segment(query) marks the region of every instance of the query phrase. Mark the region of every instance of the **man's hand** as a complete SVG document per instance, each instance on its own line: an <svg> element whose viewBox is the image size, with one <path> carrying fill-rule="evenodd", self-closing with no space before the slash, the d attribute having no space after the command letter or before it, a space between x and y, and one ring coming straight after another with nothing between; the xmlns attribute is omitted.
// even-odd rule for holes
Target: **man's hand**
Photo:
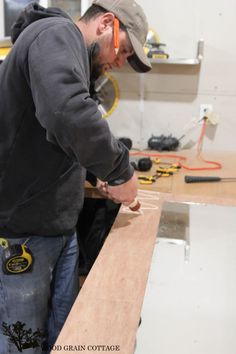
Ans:
<svg viewBox="0 0 236 354"><path fill-rule="evenodd" d="M131 179L126 182L123 184L116 186L112 186L108 185L106 186L106 190L108 197L117 203L121 203L127 206L129 206L135 199L137 195L137 178L135 174L134 174Z"/></svg>

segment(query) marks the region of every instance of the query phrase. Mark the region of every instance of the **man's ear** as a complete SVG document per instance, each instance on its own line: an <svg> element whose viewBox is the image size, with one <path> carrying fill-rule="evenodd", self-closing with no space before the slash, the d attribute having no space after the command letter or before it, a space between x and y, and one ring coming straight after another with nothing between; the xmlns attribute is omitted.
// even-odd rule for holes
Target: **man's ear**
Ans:
<svg viewBox="0 0 236 354"><path fill-rule="evenodd" d="M113 27L114 19L115 17L113 13L109 12L108 12L104 14L99 18L98 29L99 34L101 34L107 30Z"/></svg>

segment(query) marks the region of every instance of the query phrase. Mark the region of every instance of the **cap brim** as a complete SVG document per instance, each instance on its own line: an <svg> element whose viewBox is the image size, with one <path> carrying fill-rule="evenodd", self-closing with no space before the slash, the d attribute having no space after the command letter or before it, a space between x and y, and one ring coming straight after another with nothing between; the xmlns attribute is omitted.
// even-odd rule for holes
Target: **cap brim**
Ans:
<svg viewBox="0 0 236 354"><path fill-rule="evenodd" d="M146 54L142 45L136 37L131 33L127 30L129 37L131 43L134 51L134 54L127 59L129 63L135 71L142 73L149 72L152 68L151 64Z"/></svg>

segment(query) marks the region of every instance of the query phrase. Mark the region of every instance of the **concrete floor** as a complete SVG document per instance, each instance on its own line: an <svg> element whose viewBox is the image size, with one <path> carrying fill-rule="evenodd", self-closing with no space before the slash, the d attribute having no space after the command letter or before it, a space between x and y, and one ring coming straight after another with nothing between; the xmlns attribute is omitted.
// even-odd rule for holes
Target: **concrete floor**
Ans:
<svg viewBox="0 0 236 354"><path fill-rule="evenodd" d="M137 342L135 354L236 354L236 348L236 215L236 208L230 207L203 205L189 205L167 204L161 219L158 238L154 253L142 311L142 323L137 333Z"/></svg>

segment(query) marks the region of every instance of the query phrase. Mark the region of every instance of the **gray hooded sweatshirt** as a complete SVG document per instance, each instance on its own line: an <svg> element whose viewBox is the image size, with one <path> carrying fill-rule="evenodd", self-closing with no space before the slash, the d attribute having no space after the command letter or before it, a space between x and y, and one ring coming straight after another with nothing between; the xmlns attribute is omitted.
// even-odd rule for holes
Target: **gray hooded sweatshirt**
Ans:
<svg viewBox="0 0 236 354"><path fill-rule="evenodd" d="M92 50L87 48L80 30L63 11L53 8L45 9L34 3L29 5L19 17L12 30L13 47L5 60L0 66L0 235L10 237L30 235L55 235L70 234L74 231L78 216L83 204L85 168L96 176L112 185L122 184L131 178L133 170L129 163L128 150L112 136L106 121L101 116L96 104L89 95Z"/></svg>

